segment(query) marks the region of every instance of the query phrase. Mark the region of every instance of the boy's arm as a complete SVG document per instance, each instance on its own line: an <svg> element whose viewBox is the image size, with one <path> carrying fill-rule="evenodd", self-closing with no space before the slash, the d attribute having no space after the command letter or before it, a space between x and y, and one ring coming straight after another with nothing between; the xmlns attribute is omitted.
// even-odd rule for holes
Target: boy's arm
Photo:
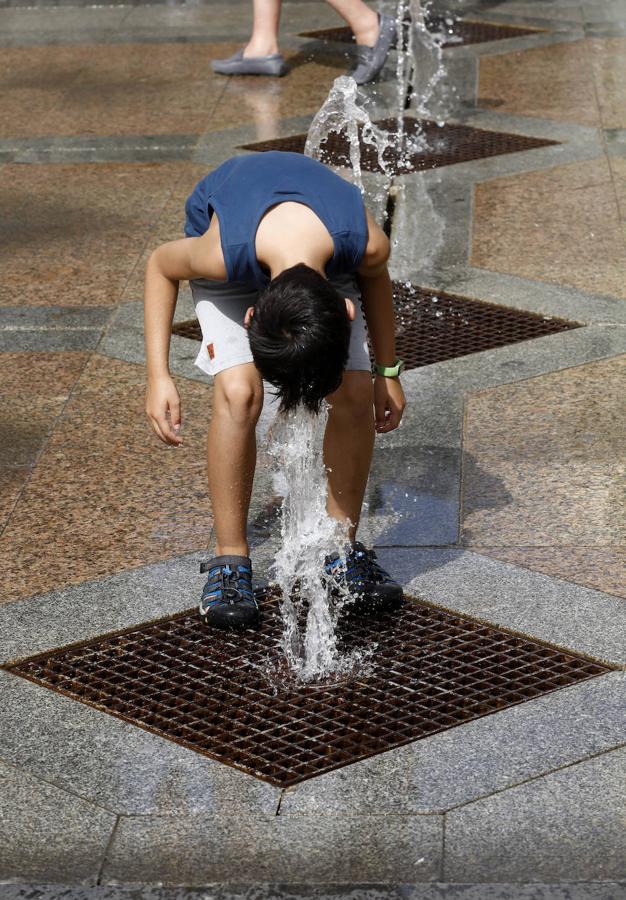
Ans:
<svg viewBox="0 0 626 900"><path fill-rule="evenodd" d="M357 272L363 305L376 363L388 367L394 366L396 359L394 314L391 282L387 266L390 250L388 238L377 225L368 210L369 240L361 266ZM406 403L402 387L398 377L389 377L376 374L374 387L375 395L376 430L381 434L395 429L399 425Z"/></svg>
<svg viewBox="0 0 626 900"><path fill-rule="evenodd" d="M169 352L172 322L177 299L179 281L199 277L217 279L222 273L206 235L200 238L187 238L162 245L151 254L146 267L144 293L144 326L148 383L146 399L146 411L154 431L161 440L175 446L182 444L179 394L169 372Z"/></svg>

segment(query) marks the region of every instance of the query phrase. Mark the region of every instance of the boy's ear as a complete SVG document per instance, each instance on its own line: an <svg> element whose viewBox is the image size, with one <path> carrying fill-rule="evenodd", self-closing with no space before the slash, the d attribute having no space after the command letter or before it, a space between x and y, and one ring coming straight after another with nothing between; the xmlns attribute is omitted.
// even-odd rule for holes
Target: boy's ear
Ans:
<svg viewBox="0 0 626 900"><path fill-rule="evenodd" d="M249 307L245 313L244 322L244 327L247 328L250 326L251 319L254 314L254 307Z"/></svg>
<svg viewBox="0 0 626 900"><path fill-rule="evenodd" d="M354 321L356 312L355 306L352 300L348 298L344 298L346 307L347 314L350 321Z"/></svg>

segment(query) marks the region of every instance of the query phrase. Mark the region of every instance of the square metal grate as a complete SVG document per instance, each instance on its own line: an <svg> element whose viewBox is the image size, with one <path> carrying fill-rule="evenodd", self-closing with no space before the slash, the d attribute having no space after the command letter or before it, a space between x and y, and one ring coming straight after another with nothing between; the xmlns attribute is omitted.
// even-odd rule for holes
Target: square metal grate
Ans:
<svg viewBox="0 0 626 900"><path fill-rule="evenodd" d="M273 784L287 786L609 671L607 667L413 600L387 616L349 616L339 624L342 649L371 648L366 670L341 683L302 686L283 678L275 688L263 673L270 661L275 660L282 627L276 597L265 598L262 627L237 634L206 629L193 611L37 656L7 667L10 671Z"/></svg>
<svg viewBox="0 0 626 900"><path fill-rule="evenodd" d="M396 345L398 356L405 361L407 370L446 360L580 327L579 323L500 306L444 292L433 292L405 282L393 283L396 324Z"/></svg>
<svg viewBox="0 0 626 900"><path fill-rule="evenodd" d="M559 142L475 128L470 126L446 123L441 127L434 121L416 119L408 116L403 118L403 140L392 139L383 156L389 174L398 175L552 145ZM344 133L332 133L320 144L320 159L328 165L350 168L349 141ZM260 152L276 150L304 153L306 134L297 135L241 145L242 149ZM369 172L382 172L375 147L360 140L361 168ZM391 117L374 122L379 128L391 135L398 135L398 118Z"/></svg>
<svg viewBox="0 0 626 900"><path fill-rule="evenodd" d="M445 360L579 327L580 323L525 312L451 294L424 289L407 282L394 281L393 285L396 320L396 345L398 354L404 361L407 370ZM172 333L201 342L203 336L197 320L187 320L173 324Z"/></svg>
<svg viewBox="0 0 626 900"><path fill-rule="evenodd" d="M455 19L450 23L450 17L440 16L431 16L426 18L426 24L430 31L436 33L446 33L450 36L442 42L441 46L445 48L505 39L540 33L539 29L505 25L467 20ZM336 27L332 28L301 32L300 36L329 42L354 43L354 35L349 27Z"/></svg>

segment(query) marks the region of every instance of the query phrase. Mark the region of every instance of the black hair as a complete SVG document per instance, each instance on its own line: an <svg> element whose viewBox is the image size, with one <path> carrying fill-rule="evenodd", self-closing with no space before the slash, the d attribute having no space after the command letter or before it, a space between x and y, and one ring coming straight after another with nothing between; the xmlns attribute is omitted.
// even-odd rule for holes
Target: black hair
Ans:
<svg viewBox="0 0 626 900"><path fill-rule="evenodd" d="M344 299L322 275L307 265L300 263L281 272L259 296L249 328L249 340L254 361L263 378L275 387L282 412L287 412L302 404L311 412L319 412L323 398L339 387L348 356L350 333L350 324Z"/></svg>

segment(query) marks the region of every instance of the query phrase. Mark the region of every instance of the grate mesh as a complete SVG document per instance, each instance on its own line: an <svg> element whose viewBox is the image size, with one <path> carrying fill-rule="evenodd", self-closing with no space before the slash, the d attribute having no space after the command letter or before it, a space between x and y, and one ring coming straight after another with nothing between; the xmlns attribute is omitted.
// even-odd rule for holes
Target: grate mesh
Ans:
<svg viewBox="0 0 626 900"><path fill-rule="evenodd" d="M404 360L407 370L441 361L579 327L580 323L552 318L487 303L443 292L434 293L406 282L395 281L393 285L396 320L396 343L398 356ZM201 341L203 336L197 320L187 320L173 325L172 331L177 335Z"/></svg>
<svg viewBox="0 0 626 900"><path fill-rule="evenodd" d="M441 34L446 33L450 35L442 42L441 47L458 46L493 41L538 33L539 29L504 25L466 20L453 20L450 25L450 17L438 16L431 16L426 19L428 28L431 32ZM354 36L349 26L332 28L301 32L300 36L329 42L354 43Z"/></svg>
<svg viewBox="0 0 626 900"><path fill-rule="evenodd" d="M432 121L403 117L403 136L401 141L393 138L382 156L389 174L398 175L479 159L552 145L558 142L512 134L479 129L469 126L447 123L441 126ZM320 144L320 159L328 165L350 168L349 141L344 133L332 133ZM242 145L242 149L260 152L275 150L303 153L306 141L305 133L292 136ZM360 140L360 156L362 170L370 172L381 172L376 148ZM387 118L374 123L381 129L392 135L398 135L398 118Z"/></svg>
<svg viewBox="0 0 626 900"><path fill-rule="evenodd" d="M580 323L553 318L500 306L442 292L434 293L406 282L394 283L394 303L396 319L396 344L398 356L404 360L409 369L579 327Z"/></svg>
<svg viewBox="0 0 626 900"><path fill-rule="evenodd" d="M342 648L372 647L366 672L342 683L302 686L283 678L275 688L262 672L276 657L281 628L276 597L265 599L263 626L236 635L203 628L194 611L28 659L10 667L10 671L274 784L286 786L608 671L606 667L415 601L384 617L350 617L341 622L340 637Z"/></svg>

